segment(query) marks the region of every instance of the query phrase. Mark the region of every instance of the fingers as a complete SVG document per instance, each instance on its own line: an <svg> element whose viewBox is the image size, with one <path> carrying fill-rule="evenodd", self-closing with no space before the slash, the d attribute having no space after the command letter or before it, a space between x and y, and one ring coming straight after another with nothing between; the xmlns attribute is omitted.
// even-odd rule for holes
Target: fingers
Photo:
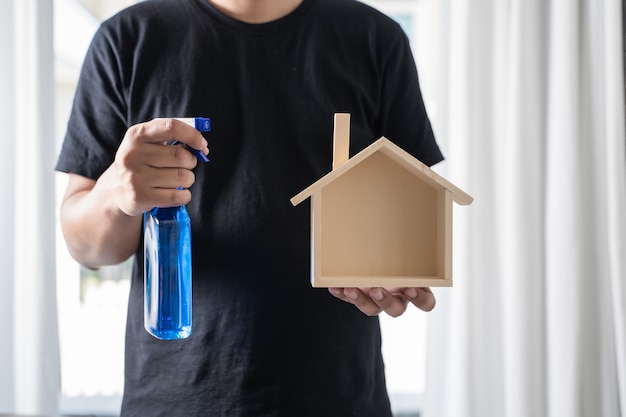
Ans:
<svg viewBox="0 0 626 417"><path fill-rule="evenodd" d="M409 301L422 311L431 311L435 306L436 302L435 297L430 288L337 288L329 288L329 292L337 298L352 304L368 316L374 316L384 312L393 317L398 317L406 311Z"/></svg>
<svg viewBox="0 0 626 417"><path fill-rule="evenodd" d="M132 139L148 143L163 143L172 139L175 139L195 149L202 151L207 155L209 151L208 144L206 140L199 131L183 122L172 118L157 118L148 122L136 124L128 129L127 136Z"/></svg>
<svg viewBox="0 0 626 417"><path fill-rule="evenodd" d="M423 311L429 312L429 311L433 310L436 304L436 299L430 288L406 288L404 293L408 300L418 308Z"/></svg>
<svg viewBox="0 0 626 417"><path fill-rule="evenodd" d="M155 189L188 189L195 181L195 175L193 171L183 168L161 168L147 167L145 170L145 175L146 177L145 184L148 188Z"/></svg>
<svg viewBox="0 0 626 417"><path fill-rule="evenodd" d="M143 156L148 165L155 168L183 168L190 170L196 167L198 163L198 159L181 144L175 145L163 146L163 144L146 144L143 148Z"/></svg>
<svg viewBox="0 0 626 417"><path fill-rule="evenodd" d="M198 163L197 158L182 145L168 146L163 145L168 141L174 139L208 153L206 141L196 129L175 119L156 119L152 121L135 125L129 128L117 152L112 168L115 174L116 182L115 188L118 207L125 213L132 216L140 214L155 207L167 207L187 204L192 197L188 189L195 182L195 174L191 171Z"/></svg>
<svg viewBox="0 0 626 417"><path fill-rule="evenodd" d="M364 313L369 316L374 316L381 313L382 309L375 303L361 289L355 288L329 288L330 293L336 297L355 306Z"/></svg>
<svg viewBox="0 0 626 417"><path fill-rule="evenodd" d="M182 169L158 169L147 167L139 171L125 170L114 164L111 168L116 178L114 187L116 202L120 210L130 216L137 216L155 207L174 207L188 204L191 199L191 192L187 189L193 184L194 176L193 172Z"/></svg>
<svg viewBox="0 0 626 417"><path fill-rule="evenodd" d="M128 129L115 158L131 169L141 165L149 165L155 167L182 167L193 170L197 163L197 159L182 146L162 146L167 142L174 140L187 145L208 155L208 145L202 134L192 127L175 119L155 119L151 121L134 125Z"/></svg>
<svg viewBox="0 0 626 417"><path fill-rule="evenodd" d="M406 310L408 302L403 293L391 293L388 289L380 288L367 289L363 288L330 288L329 290L334 296L352 304L368 316L374 316L379 314L383 311L393 317L397 317L403 314Z"/></svg>

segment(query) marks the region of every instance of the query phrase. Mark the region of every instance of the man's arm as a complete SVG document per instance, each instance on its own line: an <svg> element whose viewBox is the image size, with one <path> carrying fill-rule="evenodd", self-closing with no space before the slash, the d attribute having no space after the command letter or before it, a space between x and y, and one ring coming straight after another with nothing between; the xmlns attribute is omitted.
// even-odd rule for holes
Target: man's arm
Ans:
<svg viewBox="0 0 626 417"><path fill-rule="evenodd" d="M106 173L97 181L71 173L61 207L60 222L67 246L72 257L84 266L95 269L101 266L120 263L128 258L135 252L140 239L142 216L130 216L121 211L111 197L113 190L105 185L107 174Z"/></svg>
<svg viewBox="0 0 626 417"><path fill-rule="evenodd" d="M61 226L70 254L81 264L91 268L120 263L135 253L141 237L142 214L154 207L177 206L187 204L192 197L188 189L193 183L195 178L192 171L198 160L182 146L163 146L164 142L173 138L203 152L208 153L207 142L195 128L173 119L156 119L129 128L116 154L113 164L96 180L71 173L61 207Z"/></svg>

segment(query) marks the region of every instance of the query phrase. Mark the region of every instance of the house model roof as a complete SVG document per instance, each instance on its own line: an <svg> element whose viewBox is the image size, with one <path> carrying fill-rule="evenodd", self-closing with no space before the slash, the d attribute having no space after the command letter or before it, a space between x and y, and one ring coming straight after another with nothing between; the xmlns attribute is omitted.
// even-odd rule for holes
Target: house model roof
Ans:
<svg viewBox="0 0 626 417"><path fill-rule="evenodd" d="M353 157L341 164L336 168L313 184L296 195L290 200L294 206L299 204L308 198L319 189L329 184L357 165L361 163L373 155L379 152L385 155L410 172L417 177L422 179L436 189L445 189L451 192L453 200L458 204L463 205L468 205L472 203L473 198L398 146L385 137L382 137Z"/></svg>

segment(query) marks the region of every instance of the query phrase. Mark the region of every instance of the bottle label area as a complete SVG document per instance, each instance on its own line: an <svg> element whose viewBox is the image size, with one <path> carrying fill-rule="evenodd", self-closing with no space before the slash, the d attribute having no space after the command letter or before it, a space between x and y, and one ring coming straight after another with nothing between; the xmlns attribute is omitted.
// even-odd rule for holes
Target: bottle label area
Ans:
<svg viewBox="0 0 626 417"><path fill-rule="evenodd" d="M147 331L158 339L169 340L190 337L192 326L191 249L191 228L188 214L184 206L169 208L156 208L144 214L144 324Z"/></svg>

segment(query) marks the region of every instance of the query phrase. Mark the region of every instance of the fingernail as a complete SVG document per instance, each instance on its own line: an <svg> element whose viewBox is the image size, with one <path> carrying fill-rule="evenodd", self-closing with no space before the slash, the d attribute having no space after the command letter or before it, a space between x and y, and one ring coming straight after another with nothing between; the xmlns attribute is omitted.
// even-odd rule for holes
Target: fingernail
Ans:
<svg viewBox="0 0 626 417"><path fill-rule="evenodd" d="M417 297L418 294L416 289L414 288L409 288L405 291L405 295L412 299Z"/></svg>
<svg viewBox="0 0 626 417"><path fill-rule="evenodd" d="M384 297L382 290L378 289L376 289L371 292L370 293L371 297L376 301L382 301Z"/></svg>
<svg viewBox="0 0 626 417"><path fill-rule="evenodd" d="M352 300L356 300L358 297L358 293L357 295L356 291L348 291L345 295Z"/></svg>

